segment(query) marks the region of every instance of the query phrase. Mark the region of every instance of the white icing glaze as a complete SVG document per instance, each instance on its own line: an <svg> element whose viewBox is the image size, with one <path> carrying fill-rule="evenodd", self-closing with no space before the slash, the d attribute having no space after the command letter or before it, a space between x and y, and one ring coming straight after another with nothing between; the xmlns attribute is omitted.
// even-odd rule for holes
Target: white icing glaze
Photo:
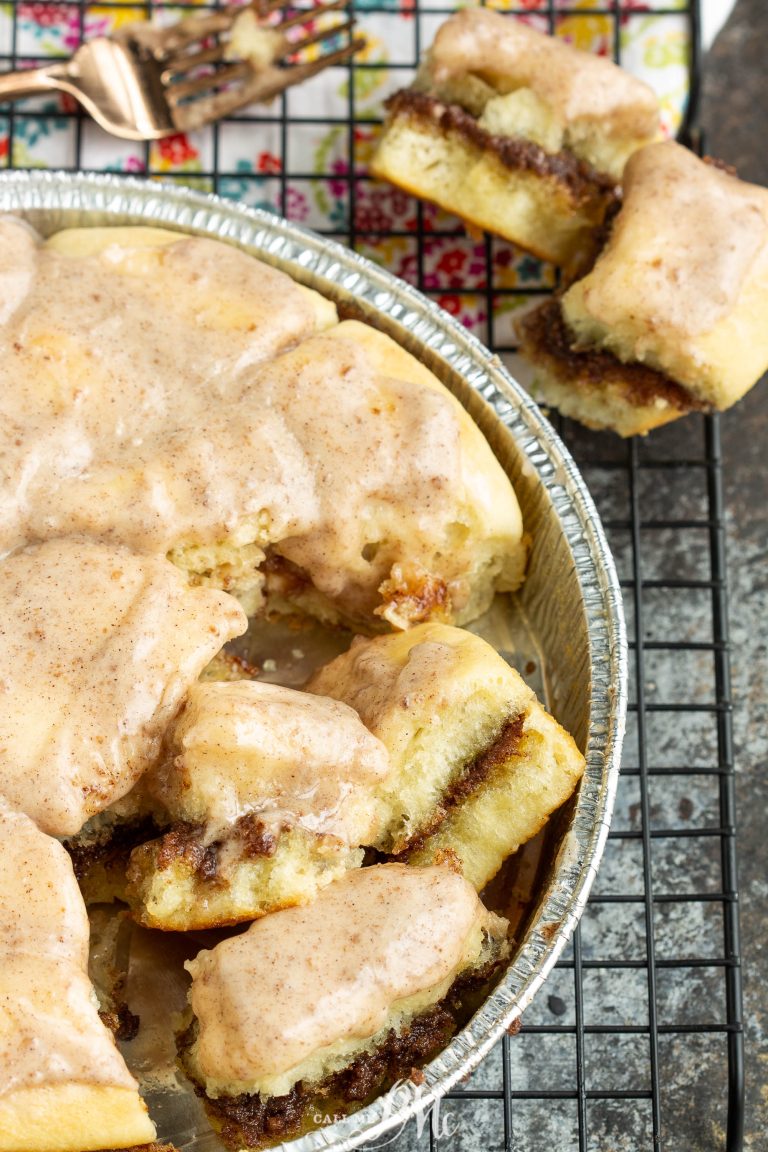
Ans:
<svg viewBox="0 0 768 1152"><path fill-rule="evenodd" d="M137 1086L98 1015L95 997L87 975L89 922L68 854L59 844L39 831L27 818L0 805L0 851L3 863L0 872L0 1097L19 1089L68 1082L121 1087L135 1090Z"/></svg>
<svg viewBox="0 0 768 1152"><path fill-rule="evenodd" d="M164 558L138 556L123 549L69 537L24 549L0 564L0 794L52 835L76 834L87 819L127 793L144 770L156 760L164 732L202 668L228 639L245 631L246 619L238 603L224 592L188 587L182 574Z"/></svg>
<svg viewBox="0 0 768 1152"><path fill-rule="evenodd" d="M304 570L323 594L366 617L380 601L379 588L395 564L406 561L447 582L453 606L464 607L472 597L475 564L486 584L516 585L522 577L521 517L508 480L465 412L425 369L386 338L350 321L265 364L260 362L317 327L305 289L239 252L212 241L154 239L141 232L137 240L101 246L85 232L33 250L35 274L0 332L0 445L4 466L0 487L0 548L77 531L160 554L183 548L229 549L223 563L236 563L244 546L253 545L251 575L271 543ZM0 275L8 272L6 243L29 250L29 230L5 219L0 222Z"/></svg>
<svg viewBox="0 0 768 1152"><path fill-rule="evenodd" d="M608 135L653 136L658 128L658 102L650 87L604 58L574 48L564 41L541 33L518 20L484 8L476 7L463 10L445 22L438 30L431 51L431 69L437 83L469 74L478 76L500 92L509 92L522 87L530 88L564 124L599 121L601 130Z"/></svg>
<svg viewBox="0 0 768 1152"><path fill-rule="evenodd" d="M653 348L662 336L672 340L707 333L734 307L753 263L764 254L768 243L768 190L743 182L713 167L672 141L642 149L630 159L625 173L624 200L607 245L592 271L564 295L565 316L570 320L572 299L582 317L609 328L630 326L637 339L629 355L644 360L647 346Z"/></svg>
<svg viewBox="0 0 768 1152"><path fill-rule="evenodd" d="M140 234L135 247L114 242L93 254L84 239L82 258L55 247L37 246L25 225L8 218L0 220L0 282L4 284L6 321L0 329L0 369L4 471L0 505L0 547L79 529L162 551L190 529L181 494L185 487L204 505L215 453L215 437L195 436L194 429L215 412L240 400L254 365L277 354L315 329L315 311L306 292L283 274L226 245L202 238L143 245ZM220 491L232 478L231 460L217 491L220 505L231 492ZM239 453L247 436L232 436L229 452ZM172 517L181 513L175 532L171 532ZM139 505L132 515L125 508L135 500Z"/></svg>
<svg viewBox="0 0 768 1152"><path fill-rule="evenodd" d="M453 702L453 688L461 668L462 654L456 647L432 638L430 625L423 625L397 636L372 639L356 637L349 651L318 671L310 682L310 690L344 700L357 711L368 729L384 741L398 767L403 766L405 756L413 740L413 730L417 723L429 723L427 718L437 716ZM426 633L427 638L413 645L408 643L411 637Z"/></svg>
<svg viewBox="0 0 768 1152"><path fill-rule="evenodd" d="M0 978L0 1096L22 1087L46 1086L57 1083L80 1083L137 1089L137 1085L99 1016L92 987L85 972L70 962L48 958L14 957L0 955L2 974Z"/></svg>
<svg viewBox="0 0 768 1152"><path fill-rule="evenodd" d="M338 702L275 685L252 681L205 683L193 686L172 738L177 757L153 774L148 785L176 819L207 822L215 828L224 828L246 813L256 812L268 823L300 824L314 833L333 835L352 845L369 842L379 829L373 789L390 774L389 759L383 745L368 732L352 708Z"/></svg>
<svg viewBox="0 0 768 1152"><path fill-rule="evenodd" d="M473 693L480 693L488 711L503 713L503 708L521 710L534 695L486 641L464 630L434 622L415 626L407 632L372 638L356 637L349 650L318 670L308 683L309 690L344 701L355 709L368 729L383 741L395 766L402 771L413 751L414 736L421 726L427 728L447 712L462 714L462 706Z"/></svg>
<svg viewBox="0 0 768 1152"><path fill-rule="evenodd" d="M75 962L85 969L88 960L89 924L82 896L74 876L69 855L59 842L42 834L26 816L10 809L0 799L0 845L2 849L2 867L0 871L0 952L15 955L42 956Z"/></svg>
<svg viewBox="0 0 768 1152"><path fill-rule="evenodd" d="M201 1025L195 1058L203 1075L243 1083L287 1071L317 1050L344 1038L367 1039L382 1027L393 1004L439 985L462 965L471 932L489 917L470 884L446 869L435 867L419 869L393 864L354 870L324 889L311 905L281 910L253 924L247 932L201 954L187 966L192 973L191 1005Z"/></svg>

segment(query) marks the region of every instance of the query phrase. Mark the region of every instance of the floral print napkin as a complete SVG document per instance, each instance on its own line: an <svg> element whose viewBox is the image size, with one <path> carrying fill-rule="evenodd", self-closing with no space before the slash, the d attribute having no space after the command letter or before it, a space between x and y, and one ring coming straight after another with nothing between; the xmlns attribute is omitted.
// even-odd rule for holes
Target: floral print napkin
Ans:
<svg viewBox="0 0 768 1152"><path fill-rule="evenodd" d="M354 66L330 69L268 106L254 107L218 125L144 146L114 139L81 115L67 97L48 98L0 108L0 167L55 167L103 170L171 179L285 215L350 244L427 292L498 350L512 346L511 313L525 303L528 291L539 292L553 286L552 270L500 241L468 237L452 217L366 177L385 97L408 82L421 52L447 13L441 0L356 0L355 9L368 42ZM689 4L681 0L618 0L616 14L608 15L601 0L554 0L554 32L580 48L618 57L626 68L650 82L662 100L664 132L674 135L684 115L688 89ZM81 41L146 17L147 7L121 1L110 3L0 2L0 70L29 66L72 54ZM494 5L543 30L551 30L550 0L495 0ZM197 6L152 5L153 19L163 24L175 22ZM727 15L732 0L712 0L705 25L708 32Z"/></svg>

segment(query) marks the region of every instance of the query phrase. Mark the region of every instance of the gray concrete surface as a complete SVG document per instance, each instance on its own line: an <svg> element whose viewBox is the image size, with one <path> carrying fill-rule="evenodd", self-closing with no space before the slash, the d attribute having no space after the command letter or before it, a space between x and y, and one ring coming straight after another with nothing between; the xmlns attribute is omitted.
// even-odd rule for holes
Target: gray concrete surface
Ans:
<svg viewBox="0 0 768 1152"><path fill-rule="evenodd" d="M768 606L768 487L766 483L766 445L768 441L768 388L765 381L723 420L723 433L731 593L730 616L734 645L732 664L738 785L739 848L747 1035L747 1147L756 1151L768 1148L768 841L764 827L768 805L768 660L766 619ZM768 186L768 5L762 0L741 0L707 60L702 116L711 152L735 165L742 177Z"/></svg>

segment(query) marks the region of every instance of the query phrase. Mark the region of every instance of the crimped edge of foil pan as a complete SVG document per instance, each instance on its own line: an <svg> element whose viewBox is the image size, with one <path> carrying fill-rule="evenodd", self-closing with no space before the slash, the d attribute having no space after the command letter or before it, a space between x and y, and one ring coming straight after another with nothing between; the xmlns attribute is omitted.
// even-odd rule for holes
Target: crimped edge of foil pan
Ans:
<svg viewBox="0 0 768 1152"><path fill-rule="evenodd" d="M535 478L556 513L580 590L586 625L590 683L589 712L585 726L586 768L554 874L503 978L463 1030L424 1070L423 1083L403 1082L360 1111L281 1146L297 1152L342 1151L377 1139L417 1115L426 1116L434 1103L475 1068L529 1004L564 949L584 909L605 844L617 786L627 702L627 648L621 594L616 571L594 503L569 452L531 398L475 336L421 293L371 262L336 243L267 212L174 185L112 175L47 171L0 172L0 212L19 213L47 233L66 227L113 223L145 223L206 235L240 245L322 291L324 283L335 294L393 323L407 338L408 349L461 378L486 401L512 438L524 475Z"/></svg>

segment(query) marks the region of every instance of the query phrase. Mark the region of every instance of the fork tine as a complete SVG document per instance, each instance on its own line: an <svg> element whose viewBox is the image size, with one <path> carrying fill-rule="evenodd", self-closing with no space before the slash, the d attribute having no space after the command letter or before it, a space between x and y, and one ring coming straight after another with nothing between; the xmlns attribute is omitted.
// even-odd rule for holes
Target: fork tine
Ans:
<svg viewBox="0 0 768 1152"><path fill-rule="evenodd" d="M278 95L290 86L310 78L327 67L344 62L366 45L365 38L357 38L345 47L326 54L311 62L280 68L271 68L266 72L255 74L252 81L237 89L215 93L209 97L173 108L173 119L178 131L191 131L213 120L221 119L254 102L265 102Z"/></svg>
<svg viewBox="0 0 768 1152"><path fill-rule="evenodd" d="M166 94L168 102L174 109L183 101L192 97L201 96L205 93L224 85L233 83L239 80L247 80L253 76L253 69L251 65L245 62L239 62L226 67L222 68L191 80L171 84L168 88Z"/></svg>
<svg viewBox="0 0 768 1152"><path fill-rule="evenodd" d="M333 27L318 30L291 42L280 58L284 59L299 53L309 46L329 40L338 35L349 31L355 26L355 20L351 19Z"/></svg>
<svg viewBox="0 0 768 1152"><path fill-rule="evenodd" d="M322 55L313 61L291 65L284 69L291 77L290 84L294 84L308 78L323 69L345 61L366 46L367 40L362 36L356 38L344 47Z"/></svg>
<svg viewBox="0 0 768 1152"><path fill-rule="evenodd" d="M163 61L164 69L161 75L162 82L165 84L170 82L174 76L182 74L200 65L220 62L224 60L228 45L221 40L210 48L192 53L183 53L175 54Z"/></svg>
<svg viewBox="0 0 768 1152"><path fill-rule="evenodd" d="M288 65L267 76L257 77L253 86L248 86L250 92L256 93L250 96L250 100L267 100L278 94L288 87L307 80L326 68L346 61L366 45L366 40L360 36L342 48L326 53L311 61ZM263 84L259 85L259 79L263 79Z"/></svg>
<svg viewBox="0 0 768 1152"><path fill-rule="evenodd" d="M253 102L254 97L250 95L252 85L246 85L236 89L214 93L209 97L177 106L172 109L172 117L177 132L188 132L214 121L220 120L241 108Z"/></svg>
<svg viewBox="0 0 768 1152"><path fill-rule="evenodd" d="M276 11L286 8L286 0L258 0L245 7L251 7L258 19L262 19Z"/></svg>
<svg viewBox="0 0 768 1152"><path fill-rule="evenodd" d="M203 15L186 17L170 28L143 27L140 23L124 30L134 41L149 49L157 60L163 62L171 56L205 38L229 30L233 23L236 14L244 9L228 9Z"/></svg>
<svg viewBox="0 0 768 1152"><path fill-rule="evenodd" d="M311 9L302 10L294 15L280 22L274 26L279 32L290 28L307 24L311 20L328 13L348 8L350 0L330 0L330 2ZM275 8L284 7L284 0L277 0Z"/></svg>

